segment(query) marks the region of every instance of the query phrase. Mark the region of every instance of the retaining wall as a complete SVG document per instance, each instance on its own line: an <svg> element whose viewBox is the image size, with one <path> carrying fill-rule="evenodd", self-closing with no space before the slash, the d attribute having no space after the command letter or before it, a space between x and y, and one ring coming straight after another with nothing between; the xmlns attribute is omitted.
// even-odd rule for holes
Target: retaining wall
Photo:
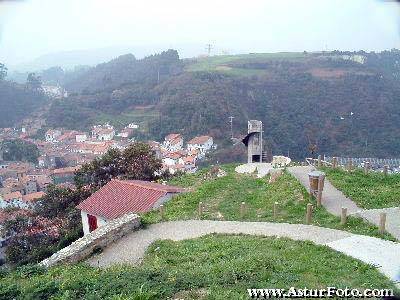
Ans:
<svg viewBox="0 0 400 300"><path fill-rule="evenodd" d="M130 232L138 229L141 224L140 218L138 215L131 213L132 214L127 214L117 219L111 221L79 239L74 242L70 245L58 251L48 258L39 263L40 266L49 267L64 263L75 263L83 260L93 254L94 250L103 248Z"/></svg>

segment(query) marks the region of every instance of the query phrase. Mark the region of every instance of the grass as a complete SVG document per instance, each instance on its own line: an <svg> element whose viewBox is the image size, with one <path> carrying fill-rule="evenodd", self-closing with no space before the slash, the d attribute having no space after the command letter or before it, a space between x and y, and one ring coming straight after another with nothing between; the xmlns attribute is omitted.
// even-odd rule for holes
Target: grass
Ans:
<svg viewBox="0 0 400 300"><path fill-rule="evenodd" d="M3 275L0 281L0 299L80 299L249 299L247 288L289 288L293 286L299 288L324 288L328 286L356 288L360 289L373 288L381 289L386 288L393 289L397 292L393 283L373 267L323 246L318 246L308 242L300 242L282 238L216 235L209 235L197 239L175 242L166 240L156 242L149 247L143 262L140 267L119 266L104 270L82 265L73 265L51 268L47 271L35 268L25 268Z"/></svg>
<svg viewBox="0 0 400 300"><path fill-rule="evenodd" d="M188 65L186 69L192 72L200 71L219 72L240 76L249 76L266 74L266 70L260 69L242 68L233 66L236 63L252 63L267 62L273 60L285 59L286 60L295 60L305 58L305 54L301 52L281 52L277 53L257 53L251 54L229 55L220 55L200 58L196 59L196 62Z"/></svg>
<svg viewBox="0 0 400 300"><path fill-rule="evenodd" d="M361 207L368 209L391 207L400 207L400 174L393 174L385 177L382 173L374 172L370 172L366 176L362 169L357 169L350 172L341 169L323 168L324 171L332 184L355 202Z"/></svg>
<svg viewBox="0 0 400 300"><path fill-rule="evenodd" d="M307 203L312 203L315 208L313 214L313 225L349 231L358 234L368 235L386 239L395 240L390 234L380 234L378 229L375 225L367 223L360 218L349 217L346 225L340 225L340 218L328 213L324 207L316 207L316 201L293 176L286 172L274 183L268 184L268 178L259 179L252 176L239 174L234 171L235 165L224 165L223 169L228 173L225 177L206 179L209 169L202 170L194 174L189 174L172 180L169 184L189 187L191 191L175 197L165 205L165 220L180 220L197 219L198 204L203 201L204 209L202 219L215 220L234 220L280 222L293 223L305 223L305 216ZM156 211L143 215L143 223L155 223L161 221L160 214ZM273 215L273 206L276 201L279 205L279 216L275 219ZM240 202L246 202L246 211L242 220L240 214Z"/></svg>

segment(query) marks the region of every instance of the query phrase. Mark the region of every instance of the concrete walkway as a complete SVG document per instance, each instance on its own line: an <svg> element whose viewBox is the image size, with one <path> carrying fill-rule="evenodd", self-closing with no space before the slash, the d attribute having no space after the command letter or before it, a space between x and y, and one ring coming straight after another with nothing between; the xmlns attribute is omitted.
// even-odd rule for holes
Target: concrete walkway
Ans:
<svg viewBox="0 0 400 300"><path fill-rule="evenodd" d="M318 245L324 245L365 262L374 265L380 271L395 282L400 282L400 244L372 237L357 235L343 231L309 225L280 223L258 222L220 221L191 220L183 221L165 222L151 225L145 229L133 232L105 248L103 252L88 259L88 263L94 266L107 267L112 265L125 263L133 265L139 264L148 246L157 240L169 239L176 241L194 238L213 233L228 234L246 234L250 235L283 237L295 240L310 241Z"/></svg>
<svg viewBox="0 0 400 300"><path fill-rule="evenodd" d="M345 196L342 192L337 189L326 179L325 180L324 188L322 198L322 204L332 215L341 216L341 207L347 207L348 211L348 214L353 214L362 218L378 226L379 226L379 215L382 211L387 213L386 228L387 232L388 232L397 239L400 240L400 208L394 208L376 209L368 210L358 207L355 202ZM299 180L306 189L309 189L309 182L308 173L315 168L307 166L297 166L288 168L288 171Z"/></svg>
<svg viewBox="0 0 400 300"><path fill-rule="evenodd" d="M349 214L357 213L363 209L357 206L355 202L348 198L340 191L335 188L329 181L330 180L325 179L324 187L323 191L322 204L327 210L329 212L334 215L339 216L341 215L341 207L347 207L348 211L348 215ZM289 167L288 170L292 175L298 179L307 190L309 189L309 180L308 173L309 173L316 168L305 166L298 166L294 167Z"/></svg>

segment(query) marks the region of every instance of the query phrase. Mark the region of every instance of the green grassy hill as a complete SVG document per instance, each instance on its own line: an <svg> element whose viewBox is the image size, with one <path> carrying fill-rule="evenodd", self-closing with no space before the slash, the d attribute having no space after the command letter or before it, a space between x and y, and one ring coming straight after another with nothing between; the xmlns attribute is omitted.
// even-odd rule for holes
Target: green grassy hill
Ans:
<svg viewBox="0 0 400 300"><path fill-rule="evenodd" d="M160 241L153 244L148 250L143 262L139 267L119 266L103 270L81 265L55 267L47 270L31 267L24 267L10 273L4 272L0 274L0 299L116 299L120 300L159 299L249 299L247 288L282 288L287 289L292 286L300 288L306 287L312 289L334 286L338 288L387 288L396 289L394 285L373 267L322 246L317 246L311 243L274 238L239 236L211 235L196 239L177 242L169 241Z"/></svg>
<svg viewBox="0 0 400 300"><path fill-rule="evenodd" d="M327 176L334 186L343 192L348 197L357 203L360 207L368 209L373 209L391 207L400 207L400 174L392 174L389 176L385 176L381 173L375 172L370 172L366 175L362 169L357 169L350 172L341 169L323 168L324 172L326 172Z"/></svg>
<svg viewBox="0 0 400 300"><path fill-rule="evenodd" d="M381 238L395 240L390 234L380 234L377 227L356 217L349 217L346 225L340 225L340 218L328 213L325 208L316 206L315 199L309 195L305 188L291 175L286 171L273 183L268 183L269 177L259 179L254 175L239 174L234 171L235 165L225 165L221 167L226 171L226 176L217 178L210 175L209 167L195 174L187 174L172 180L170 184L189 188L190 192L179 195L165 205L165 213L164 220L186 220L198 218L198 206L201 201L204 207L202 219L213 220L233 220L279 222L305 224L306 205L311 202L314 206L313 217L313 225L348 231L359 234L374 236ZM148 224L162 221L159 213L155 211L143 216L143 221ZM243 219L240 215L241 202L245 202L246 209ZM274 219L273 212L274 202L278 202L278 216Z"/></svg>

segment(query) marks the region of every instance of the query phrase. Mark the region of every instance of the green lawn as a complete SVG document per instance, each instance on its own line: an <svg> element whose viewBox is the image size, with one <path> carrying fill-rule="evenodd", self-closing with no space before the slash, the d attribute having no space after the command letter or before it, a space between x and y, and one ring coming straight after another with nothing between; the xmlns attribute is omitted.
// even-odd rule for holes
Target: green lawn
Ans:
<svg viewBox="0 0 400 300"><path fill-rule="evenodd" d="M364 174L363 170L357 169L349 173L347 171L340 169L324 168L323 171L326 172L328 178L335 187L342 191L345 195L353 200L361 207L369 209L389 207L400 207L400 174L396 174L385 176L381 173L371 172L367 175Z"/></svg>
<svg viewBox="0 0 400 300"><path fill-rule="evenodd" d="M238 174L234 171L234 165L224 165L227 175L219 178L205 179L210 169L203 170L195 174L189 174L172 180L169 184L189 187L191 191L177 196L165 205L165 220L185 220L198 218L197 212L199 202L203 202L204 208L202 219L223 220L267 221L272 222L305 223L305 215L307 203L313 203L315 208L313 220L313 224L319 226L345 230L355 233L374 236L394 240L389 234L381 235L376 226L365 222L360 218L349 217L346 226L340 225L340 219L327 212L323 207L316 208L315 198L311 198L303 186L292 176L286 172L274 183L268 184L268 178L258 179L253 176ZM148 223L161 222L160 215L156 210L143 216L143 222ZM274 220L273 211L274 202L279 202L279 216ZM240 216L240 202L246 202L246 212L242 220Z"/></svg>
<svg viewBox="0 0 400 300"><path fill-rule="evenodd" d="M244 76L261 75L266 73L266 70L261 69L241 68L233 66L236 63L248 63L267 62L273 60L285 59L286 60L296 60L308 57L302 52L279 52L277 53L257 53L251 54L229 55L220 55L207 57L197 58L196 62L187 64L187 71L194 72L198 71L219 72L240 76Z"/></svg>
<svg viewBox="0 0 400 300"><path fill-rule="evenodd" d="M137 299L249 299L246 288L288 288L292 286L300 288L324 288L330 286L341 288L386 288L395 289L394 284L373 267L323 246L318 246L308 242L302 242L285 239L243 236L210 235L201 238L176 242L170 241L158 241L150 246L140 267L119 266L104 270L82 265L70 265L52 268L47 271L26 267L8 274L0 275L0 299ZM139 295L140 288L144 293Z"/></svg>

